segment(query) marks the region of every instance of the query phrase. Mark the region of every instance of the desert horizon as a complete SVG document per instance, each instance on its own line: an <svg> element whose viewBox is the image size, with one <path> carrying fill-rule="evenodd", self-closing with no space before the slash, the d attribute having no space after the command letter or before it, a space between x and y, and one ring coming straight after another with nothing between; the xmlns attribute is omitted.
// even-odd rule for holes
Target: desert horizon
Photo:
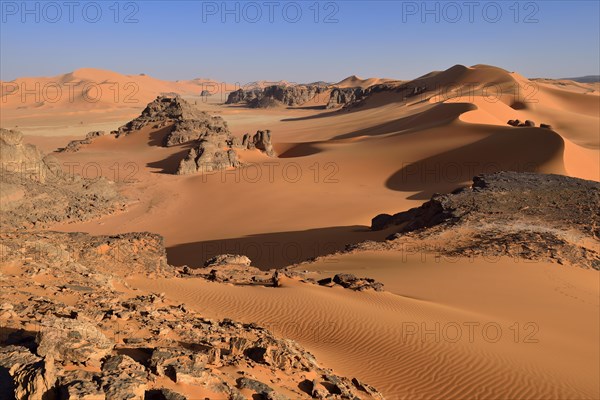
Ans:
<svg viewBox="0 0 600 400"><path fill-rule="evenodd" d="M563 400L600 399L600 68L595 33L599 35L598 4L555 2L478 3L471 7L452 2L314 2L187 2L175 4L152 2L78 3L70 6L44 2L2 2L0 101L0 400L402 399ZM554 29L558 20L571 31Z"/></svg>

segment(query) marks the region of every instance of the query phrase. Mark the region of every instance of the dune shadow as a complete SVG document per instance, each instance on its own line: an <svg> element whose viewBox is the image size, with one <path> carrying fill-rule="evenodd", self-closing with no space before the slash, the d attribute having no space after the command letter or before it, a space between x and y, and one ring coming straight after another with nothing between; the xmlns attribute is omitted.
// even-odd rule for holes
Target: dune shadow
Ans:
<svg viewBox="0 0 600 400"><path fill-rule="evenodd" d="M344 109L338 108L331 111L316 114L307 116L300 117L286 118L280 120L284 122L302 121L315 119L324 118L340 114L340 112L352 112L348 109ZM320 108L308 107L302 109L315 110L322 110L327 109L323 106L315 106ZM300 107L295 109L301 109Z"/></svg>
<svg viewBox="0 0 600 400"><path fill-rule="evenodd" d="M148 145L152 146L163 147L164 145L166 136L174 129L174 125L170 124L162 128L160 128L154 131L150 132L149 137Z"/></svg>
<svg viewBox="0 0 600 400"><path fill-rule="evenodd" d="M530 172L540 172L543 167L563 154L564 146L564 141L559 135L549 130L538 128L509 128L499 127L502 131L494 133L478 141L405 165L386 180L386 187L392 190L407 192L419 192L408 199L427 200L435 193L447 193L462 185L468 184L475 175L503 171ZM561 168L558 164L555 168Z"/></svg>
<svg viewBox="0 0 600 400"><path fill-rule="evenodd" d="M363 136L381 136L392 133L406 134L447 124L455 120L462 114L476 108L475 106L467 103L440 103L424 111L415 114L392 120L373 126L333 137L332 139L346 139Z"/></svg>
<svg viewBox="0 0 600 400"><path fill-rule="evenodd" d="M356 244L367 240L382 241L390 234L386 231L372 231L366 226L339 226L298 231L294 231L259 234L236 238L202 241L176 245L167 248L167 256L169 264L177 266L187 265L193 267L202 266L205 261L217 255L230 253L244 255L250 258L254 266L266 270L274 268L280 268L346 249L346 244Z"/></svg>
<svg viewBox="0 0 600 400"><path fill-rule="evenodd" d="M304 157L320 153L323 151L310 142L305 143L299 143L289 148L277 156L280 158L293 158Z"/></svg>
<svg viewBox="0 0 600 400"><path fill-rule="evenodd" d="M157 168L161 170L153 173L170 174L175 174L179 167L180 161L186 157L189 151L189 149L193 147L194 143L190 142L176 147L180 148L181 150L176 152L161 160L149 162L145 165L150 168Z"/></svg>
<svg viewBox="0 0 600 400"><path fill-rule="evenodd" d="M303 106L291 107L287 107L288 110L325 110L327 106L323 105L315 105L313 106Z"/></svg>

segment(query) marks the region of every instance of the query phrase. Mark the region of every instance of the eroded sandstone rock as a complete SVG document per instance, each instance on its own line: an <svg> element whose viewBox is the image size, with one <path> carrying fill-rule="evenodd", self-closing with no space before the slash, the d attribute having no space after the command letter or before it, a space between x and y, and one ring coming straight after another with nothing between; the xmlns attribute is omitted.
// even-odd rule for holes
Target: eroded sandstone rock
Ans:
<svg viewBox="0 0 600 400"><path fill-rule="evenodd" d="M60 318L50 318L42 322L42 328L39 334L37 353L41 356L50 357L58 361L64 361L74 363L79 363L94 362L99 363L102 358L110 353L113 349L115 344L110 340L94 325L88 322L74 319Z"/></svg>
<svg viewBox="0 0 600 400"><path fill-rule="evenodd" d="M12 394L16 400L44 400L50 398L53 394L56 378L56 376L53 357L39 357L31 353L27 348L18 346L8 346L6 347L0 347L0 380L3 381L8 377L8 382L0 382L2 391L0 394L9 396Z"/></svg>

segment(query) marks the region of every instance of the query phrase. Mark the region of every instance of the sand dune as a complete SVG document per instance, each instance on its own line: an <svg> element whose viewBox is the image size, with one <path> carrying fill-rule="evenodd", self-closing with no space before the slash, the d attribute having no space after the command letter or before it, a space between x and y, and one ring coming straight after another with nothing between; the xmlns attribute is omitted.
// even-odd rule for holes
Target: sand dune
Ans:
<svg viewBox="0 0 600 400"><path fill-rule="evenodd" d="M51 135L42 128L49 125L48 120L61 125L85 125L110 121L125 121L135 117L146 104L162 93L178 93L182 95L200 95L202 90L207 90L216 95L221 93L223 89L234 90L234 85L227 89L227 84L205 79L172 82L160 80L143 74L137 75L123 75L112 71L89 68L83 68L69 73L52 77L34 77L20 78L10 82L0 82L2 90L0 101L3 109L0 124L5 127L23 126L27 127L36 126L41 128L42 134Z"/></svg>
<svg viewBox="0 0 600 400"><path fill-rule="evenodd" d="M391 293L355 293L339 288L325 288L289 280L280 288L222 286L193 279L150 282L142 278L129 280L132 285L147 290L160 291L209 315L257 322L284 336L297 340L338 373L354 375L374 383L388 399L479 398L595 398L599 395L597 383L598 325L589 326L590 319L597 321L598 291L597 272L566 268L544 263L526 264L508 258L492 264L483 259L436 260L432 254L425 262L417 255L365 253L358 255L330 256L315 264L300 266L324 274L340 271L373 276L387 285ZM580 335L576 344L571 339L572 335ZM511 294L508 299L505 290L509 289ZM596 357L589 357L591 348ZM468 324L473 328L469 337Z"/></svg>
<svg viewBox="0 0 600 400"><path fill-rule="evenodd" d="M56 229L83 230L99 234L108 234L120 231L151 231L163 234L176 263L201 264L208 253L228 248L235 240L245 244L246 251L269 267L284 263L283 246L298 246L298 256L286 258L294 262L326 253L325 249L307 250L323 241L311 237L311 232L337 227L328 250L343 248L344 244L369 239L362 232L351 233L355 226L367 226L374 215L414 206L435 192L446 192L469 182L474 174L502 170L531 171L562 174L598 180L600 176L597 136L593 130L558 123L559 117L572 122L578 118L593 127L598 125L600 117L582 114L577 100L589 105L582 112L591 112L591 103L598 98L567 92L563 103L577 105L560 113L549 111L561 97L556 92L542 93L534 108L517 110L511 108L508 94L493 104L480 95L467 102L465 96L441 101L431 100L435 93L423 94L425 101L399 101L395 92L374 94L368 102L377 104L345 111L231 109L214 104L200 103L199 107L222 115L236 135L267 128L273 132L275 147L282 157L275 160L256 154L241 155L250 166L244 169L201 176L177 177L170 175L186 150L186 144L167 149L159 147L161 132L145 130L122 139L104 137L78 153L57 155L62 162L98 162L108 177L115 174L109 169L116 162L122 166L134 163L136 184L126 184L124 190L138 200L130 212L79 225L57 225ZM511 85L524 78L494 67L482 66L470 67L457 66L419 80L430 82L472 82L477 79ZM557 125L554 129L518 128L505 125L509 118L532 119ZM273 241L280 243L278 255L266 260L267 245ZM234 225L221 223L232 218L237 221ZM341 196L346 199L342 206L337 199ZM355 196L357 189L366 195Z"/></svg>
<svg viewBox="0 0 600 400"><path fill-rule="evenodd" d="M380 78L370 78L364 79L359 77L355 75L352 75L334 84L336 86L342 88L349 88L356 87L367 88L370 86L390 81L394 81L392 79Z"/></svg>

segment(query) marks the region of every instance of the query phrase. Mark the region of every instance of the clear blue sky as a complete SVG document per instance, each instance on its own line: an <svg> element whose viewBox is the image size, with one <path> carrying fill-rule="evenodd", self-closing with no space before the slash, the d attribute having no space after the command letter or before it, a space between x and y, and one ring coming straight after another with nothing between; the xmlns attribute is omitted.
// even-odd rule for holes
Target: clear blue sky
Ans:
<svg viewBox="0 0 600 400"><path fill-rule="evenodd" d="M5 81L24 76L52 76L84 67L107 69L127 74L145 73L158 78L172 80L205 77L224 81L245 83L257 80L287 80L295 82L336 81L353 74L365 77L413 78L433 70L445 69L455 64L492 64L532 77L569 77L600 73L600 1L521 1L515 9L515 1L476 2L472 9L463 2L427 2L426 7L434 12L426 14L422 2L390 1L285 1L227 2L226 6L232 13L224 14L223 2L189 1L154 1L120 2L118 16L113 1L77 1L73 8L64 5L65 0L28 2L24 10L21 1L1 1L0 78Z"/></svg>

